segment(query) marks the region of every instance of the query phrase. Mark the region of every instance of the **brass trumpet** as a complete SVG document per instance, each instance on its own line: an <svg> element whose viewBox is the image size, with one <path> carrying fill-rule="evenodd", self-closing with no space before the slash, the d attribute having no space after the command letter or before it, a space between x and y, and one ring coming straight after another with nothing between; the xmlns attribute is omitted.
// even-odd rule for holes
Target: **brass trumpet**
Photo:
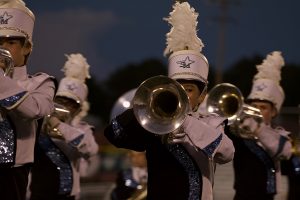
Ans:
<svg viewBox="0 0 300 200"><path fill-rule="evenodd" d="M42 129L42 133L47 134L52 137L58 138L62 138L62 134L60 132L56 127L52 127L49 121L51 117L55 116L56 117L61 121L64 122L69 122L71 119L70 111L68 110L63 106L59 104L55 103L54 106L55 106L54 110L50 115L46 116L43 122Z"/></svg>
<svg viewBox="0 0 300 200"><path fill-rule="evenodd" d="M140 124L144 128L150 132L157 134L162 135L169 133L175 130L181 126L185 119L186 115L190 110L189 100L184 88L176 81L168 77L160 75L152 77L144 81L137 89L133 98L133 109L135 116Z"/></svg>
<svg viewBox="0 0 300 200"><path fill-rule="evenodd" d="M259 123L263 121L263 117L260 110L254 107L244 103L244 98L241 92L237 87L232 84L228 83L221 83L212 88L208 94L206 104L206 108L208 112L217 114L228 119L228 123L231 127L235 133L239 133L241 137L251 138L252 134L247 127L241 128L239 126L243 119L247 117L252 117Z"/></svg>
<svg viewBox="0 0 300 200"><path fill-rule="evenodd" d="M144 184L140 186L142 187L137 189L136 190L131 197L126 200L145 200L147 197L147 186L148 185Z"/></svg>
<svg viewBox="0 0 300 200"><path fill-rule="evenodd" d="M1 48L0 49L0 62L1 68L3 65L4 72L4 76L11 76L13 70L14 64L13 65L13 60L12 56L8 50Z"/></svg>

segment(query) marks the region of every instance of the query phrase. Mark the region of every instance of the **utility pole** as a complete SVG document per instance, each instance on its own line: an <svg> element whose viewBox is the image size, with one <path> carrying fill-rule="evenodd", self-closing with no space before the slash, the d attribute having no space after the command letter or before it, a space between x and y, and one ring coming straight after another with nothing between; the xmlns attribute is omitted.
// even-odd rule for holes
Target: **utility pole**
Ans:
<svg viewBox="0 0 300 200"><path fill-rule="evenodd" d="M220 8L220 15L217 20L219 24L218 39L218 43L216 55L216 59L215 84L222 83L223 81L223 68L225 64L226 48L226 35L227 23L229 22L228 11L228 7L230 3L234 3L237 4L239 0L210 0L210 1L218 4Z"/></svg>
<svg viewBox="0 0 300 200"><path fill-rule="evenodd" d="M220 18L219 20L220 26L218 34L218 43L217 52L216 65L215 84L221 83L223 80L223 69L225 61L225 49L226 43L225 45L226 39L226 35L225 37L226 32L226 28L227 10L227 6L228 0L219 0L220 6Z"/></svg>

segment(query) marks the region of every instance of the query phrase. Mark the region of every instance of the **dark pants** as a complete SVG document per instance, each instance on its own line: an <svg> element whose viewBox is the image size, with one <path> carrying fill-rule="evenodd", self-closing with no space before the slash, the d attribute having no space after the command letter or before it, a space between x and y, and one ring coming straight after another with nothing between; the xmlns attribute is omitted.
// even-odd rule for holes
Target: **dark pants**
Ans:
<svg viewBox="0 0 300 200"><path fill-rule="evenodd" d="M288 177L289 188L288 193L288 200L299 200L300 198L300 177L299 173L298 175L293 174Z"/></svg>
<svg viewBox="0 0 300 200"><path fill-rule="evenodd" d="M28 182L28 177L30 170L31 166L29 165L25 165L23 166L10 168L4 167L0 167L0 199L3 200L26 200L26 194Z"/></svg>
<svg viewBox="0 0 300 200"><path fill-rule="evenodd" d="M274 195L272 194L262 194L260 195L256 194L252 196L250 195L238 193L236 193L233 200L274 200Z"/></svg>
<svg viewBox="0 0 300 200"><path fill-rule="evenodd" d="M38 196L32 195L30 198L30 200L75 200L75 196L60 195L52 196L44 197L46 196Z"/></svg>

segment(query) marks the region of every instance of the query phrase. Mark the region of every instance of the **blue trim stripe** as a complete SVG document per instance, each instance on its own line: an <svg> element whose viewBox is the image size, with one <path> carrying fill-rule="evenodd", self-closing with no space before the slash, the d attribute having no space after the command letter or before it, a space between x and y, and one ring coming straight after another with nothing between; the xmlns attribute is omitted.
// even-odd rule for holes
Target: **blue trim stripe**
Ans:
<svg viewBox="0 0 300 200"><path fill-rule="evenodd" d="M219 145L222 139L223 135L221 134L218 138L211 143L203 149L204 152L210 157L211 157L215 150Z"/></svg>
<svg viewBox="0 0 300 200"><path fill-rule="evenodd" d="M0 100L0 106L5 107L5 108L10 107L12 106L22 98L27 92L25 91L23 92L22 92L18 94L14 95L4 99Z"/></svg>

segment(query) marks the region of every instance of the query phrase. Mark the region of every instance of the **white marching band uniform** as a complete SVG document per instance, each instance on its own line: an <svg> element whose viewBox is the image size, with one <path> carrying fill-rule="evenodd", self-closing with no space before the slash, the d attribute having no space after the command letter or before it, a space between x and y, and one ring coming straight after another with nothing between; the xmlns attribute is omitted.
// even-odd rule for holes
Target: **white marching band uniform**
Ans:
<svg viewBox="0 0 300 200"><path fill-rule="evenodd" d="M82 120L87 114L89 107L87 100L88 89L85 83L85 79L89 77L88 68L89 66L86 62L85 58L80 54L67 55L68 60L65 64L64 68L65 76L60 82L55 98L62 97L77 103L81 111L73 117L74 114L70 113L70 119L64 121L60 119L59 123L50 129L42 129L40 138L39 139L39 149L50 159L50 163L55 164L54 174L58 173L60 175L53 180L50 173L43 170L43 167L46 167L47 163L42 163L43 159L38 157L36 163L33 168L32 172L31 195L31 199L49 199L53 198L58 199L74 199L80 197L80 179L83 160L87 160L91 157L97 155L99 148L93 135L94 127ZM66 105L61 105L67 107L67 102ZM50 181L52 178L53 182Z"/></svg>
<svg viewBox="0 0 300 200"><path fill-rule="evenodd" d="M37 134L38 120L50 114L54 109L53 99L55 92L55 82L54 78L44 73L37 73L33 75L28 75L26 63L31 52L32 48L32 35L34 26L35 16L26 6L22 0L0 0L0 29L1 47L5 50L9 52L10 48L14 48L25 53L28 49L28 54L22 58L24 62L22 67L19 60L14 60L14 54L20 52L11 52L13 66L6 75L6 69L0 68L0 134L0 187L1 199L25 199L29 173L31 164L34 162L34 150ZM15 46L8 43L11 39L23 45L19 48L18 43L14 43ZM11 45L6 49L6 45Z"/></svg>

